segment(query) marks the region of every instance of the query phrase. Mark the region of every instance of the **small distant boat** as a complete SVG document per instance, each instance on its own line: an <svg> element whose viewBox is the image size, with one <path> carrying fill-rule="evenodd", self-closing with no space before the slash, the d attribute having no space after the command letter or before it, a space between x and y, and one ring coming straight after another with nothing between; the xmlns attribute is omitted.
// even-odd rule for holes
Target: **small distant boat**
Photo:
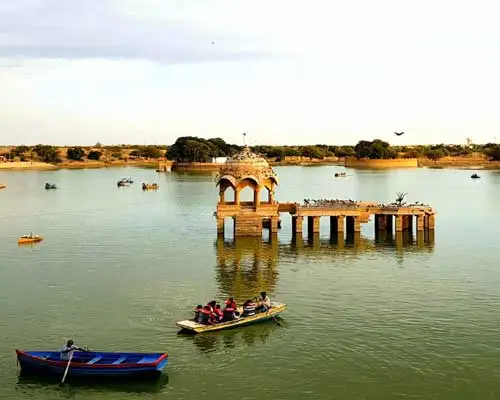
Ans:
<svg viewBox="0 0 500 400"><path fill-rule="evenodd" d="M3 184L0 184L0 189L5 189L7 186Z"/></svg>
<svg viewBox="0 0 500 400"><path fill-rule="evenodd" d="M472 174L470 178L473 179L478 179L481 177L477 174L475 173L473 174Z"/></svg>
<svg viewBox="0 0 500 400"><path fill-rule="evenodd" d="M145 190L155 190L159 189L159 185L156 183L149 184L145 183L142 183L142 189Z"/></svg>
<svg viewBox="0 0 500 400"><path fill-rule="evenodd" d="M128 186L135 182L130 178L122 178L117 182L117 186Z"/></svg>
<svg viewBox="0 0 500 400"><path fill-rule="evenodd" d="M46 190L57 189L57 186L54 184L49 183L45 183L45 188Z"/></svg>
<svg viewBox="0 0 500 400"><path fill-rule="evenodd" d="M346 173L344 172L340 172L342 173L335 173L334 176L337 177L345 177L346 175Z"/></svg>
<svg viewBox="0 0 500 400"><path fill-rule="evenodd" d="M31 234L29 235L24 235L18 238L18 244L33 243L39 242L43 240L43 239L44 238L39 235L35 235Z"/></svg>
<svg viewBox="0 0 500 400"><path fill-rule="evenodd" d="M159 375L168 362L168 354L164 353L134 353L112 352L81 352L75 351L67 373L67 377L125 377L129 378L134 377L142 377ZM62 379L68 363L66 360L60 360L60 351L30 351L16 350L17 358L22 372L44 375L56 375Z"/></svg>
<svg viewBox="0 0 500 400"><path fill-rule="evenodd" d="M268 312L258 313L252 316L245 317L241 317L235 320L226 322L219 323L212 325L206 325L200 324L192 320L185 320L175 323L184 331L195 333L201 333L210 332L234 328L253 324L270 320L277 317L281 313L286 310L286 304L272 302L271 307ZM241 306L238 310L241 314L243 310L242 310Z"/></svg>

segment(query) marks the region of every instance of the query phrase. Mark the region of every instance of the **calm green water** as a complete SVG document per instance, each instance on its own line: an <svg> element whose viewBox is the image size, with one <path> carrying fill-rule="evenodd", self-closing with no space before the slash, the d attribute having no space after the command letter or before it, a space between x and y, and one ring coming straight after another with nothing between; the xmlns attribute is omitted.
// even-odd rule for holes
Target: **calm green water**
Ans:
<svg viewBox="0 0 500 400"><path fill-rule="evenodd" d="M217 192L211 175L161 174L146 169L68 170L53 172L0 172L0 181L9 187L0 192L0 399L199 399L498 399L500 395L500 340L498 311L500 307L500 173L481 171L482 180L469 180L470 171L417 169L377 172L349 170L346 179L332 178L339 167L277 167L281 182L277 197L283 201L332 197L382 201L393 200L397 191L409 192L408 199L426 202L437 208L435 241L421 246L406 239L403 245L374 242L373 222L363 226L362 239L341 248L329 241L328 219L323 220L321 242L291 244L291 219L285 214L278 242L248 240L217 242L214 216ZM14 348L37 349L58 348L67 337L96 350L167 351L171 357L162 380L149 384L132 383L59 386L50 382L19 378ZM289 303L281 327L271 323L203 336L178 336L175 321L190 317L193 305L234 294L241 300L266 288L275 299ZM46 240L36 247L17 247L17 236L32 231L43 234ZM160 181L159 192L141 192L140 181ZM117 179L131 175L137 182L128 188L116 188ZM44 191L45 181L55 182L61 190Z"/></svg>

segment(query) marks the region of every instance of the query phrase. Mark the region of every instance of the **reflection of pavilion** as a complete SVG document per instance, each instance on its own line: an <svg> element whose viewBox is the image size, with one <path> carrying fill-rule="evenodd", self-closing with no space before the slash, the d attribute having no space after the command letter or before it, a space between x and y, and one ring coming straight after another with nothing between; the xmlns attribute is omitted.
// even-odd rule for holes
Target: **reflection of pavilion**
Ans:
<svg viewBox="0 0 500 400"><path fill-rule="evenodd" d="M226 242L220 237L216 240L217 254L217 279L224 296L234 296L236 300L240 302L258 295L262 291L266 291L272 294L275 287L278 275L276 268L278 257L278 244L276 240L268 242L263 242L261 238L251 237L238 237L230 242Z"/></svg>

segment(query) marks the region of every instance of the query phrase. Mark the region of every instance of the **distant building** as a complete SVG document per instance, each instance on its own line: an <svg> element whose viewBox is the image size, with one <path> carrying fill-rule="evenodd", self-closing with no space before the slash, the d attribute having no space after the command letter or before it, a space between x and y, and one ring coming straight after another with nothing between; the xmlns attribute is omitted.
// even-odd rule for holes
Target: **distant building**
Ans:
<svg viewBox="0 0 500 400"><path fill-rule="evenodd" d="M227 160L227 157L213 157L212 159L212 163L220 164L224 164Z"/></svg>
<svg viewBox="0 0 500 400"><path fill-rule="evenodd" d="M472 139L473 138L468 137L466 140L466 146L468 147L472 147L473 144Z"/></svg>

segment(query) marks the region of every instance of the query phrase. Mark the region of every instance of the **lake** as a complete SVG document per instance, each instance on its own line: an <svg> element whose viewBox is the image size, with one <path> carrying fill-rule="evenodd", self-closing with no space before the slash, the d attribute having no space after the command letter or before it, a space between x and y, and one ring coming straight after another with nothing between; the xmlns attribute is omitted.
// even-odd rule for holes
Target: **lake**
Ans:
<svg viewBox="0 0 500 400"><path fill-rule="evenodd" d="M217 239L214 213L218 194L213 174L159 174L149 169L123 168L47 171L0 172L0 182L9 186L0 192L0 399L196 399L200 398L235 399L494 399L500 398L500 341L498 311L500 307L500 171L480 171L481 179L470 180L471 171L421 169L377 171L347 170L347 178L333 178L334 172L343 172L342 166L276 167L281 183L276 193L277 201L301 201L305 198L349 198L357 200L394 201L397 192L408 192L408 201L422 201L437 210L435 236L421 246L409 237L402 243L374 241L374 223L363 224L361 239L343 245L330 240L328 218L322 219L320 240L292 242L291 217L284 214L278 240L257 239ZM68 337L91 349L114 351L168 351L169 363L161 380L152 383L66 384L62 387L52 382L19 376L14 349L58 349ZM249 327L199 336L177 335L176 321L191 317L194 305L233 295L240 301L267 289L272 299L289 304L279 327L273 321ZM46 238L40 245L17 247L17 236L34 231ZM160 190L142 192L141 181L159 182ZM129 187L118 188L115 181L130 175L136 182ZM59 190L44 191L45 182L57 183Z"/></svg>

